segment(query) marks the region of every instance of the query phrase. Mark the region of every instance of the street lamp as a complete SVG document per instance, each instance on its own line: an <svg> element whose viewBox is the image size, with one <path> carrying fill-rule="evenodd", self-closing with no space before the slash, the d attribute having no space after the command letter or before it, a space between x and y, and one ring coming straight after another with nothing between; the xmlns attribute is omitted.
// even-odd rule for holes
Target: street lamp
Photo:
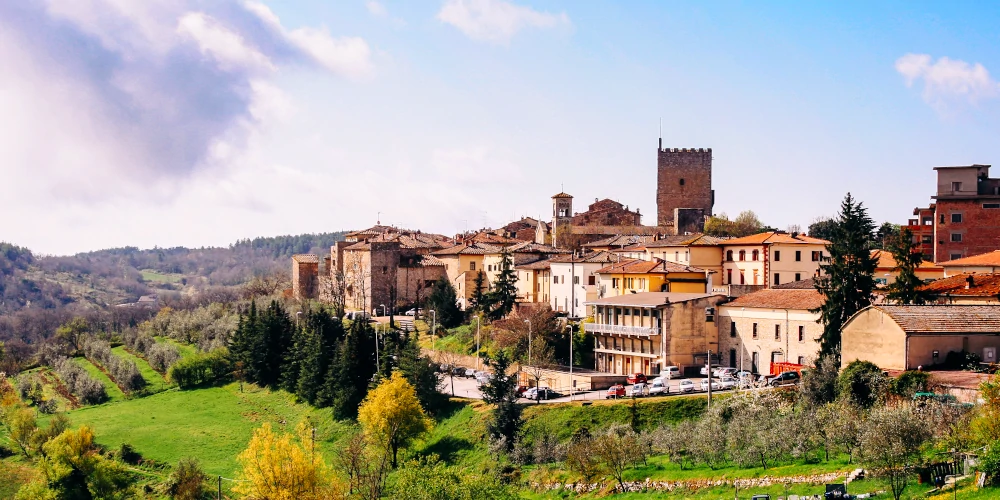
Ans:
<svg viewBox="0 0 1000 500"><path fill-rule="evenodd" d="M532 328L531 321L528 319L523 320L528 324L528 364L531 365L531 346Z"/></svg>
<svg viewBox="0 0 1000 500"><path fill-rule="evenodd" d="M296 314L296 327L300 326L299 325L299 319L300 319L302 315L302 311L298 311Z"/></svg>
<svg viewBox="0 0 1000 500"><path fill-rule="evenodd" d="M476 341L476 359L477 357L476 369L479 370L480 368L480 322L481 324L480 316L476 315L475 318L477 322Z"/></svg>
<svg viewBox="0 0 1000 500"><path fill-rule="evenodd" d="M383 315L382 313L383 318L385 315L386 317L386 307L384 304L380 304L380 306L378 306L382 308Z"/></svg>
<svg viewBox="0 0 1000 500"><path fill-rule="evenodd" d="M566 327L569 331L569 363L570 385L570 395L571 401L573 400L575 385L575 381L573 378L573 366L574 362L573 355L573 344L574 342L572 325L567 323Z"/></svg>

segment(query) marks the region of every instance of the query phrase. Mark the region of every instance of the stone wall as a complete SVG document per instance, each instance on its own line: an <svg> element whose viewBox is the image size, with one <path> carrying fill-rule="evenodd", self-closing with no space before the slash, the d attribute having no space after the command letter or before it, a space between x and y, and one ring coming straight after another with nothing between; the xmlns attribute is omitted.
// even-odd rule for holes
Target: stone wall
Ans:
<svg viewBox="0 0 1000 500"><path fill-rule="evenodd" d="M705 214L711 214L714 203L714 193L711 182L712 162L712 149L671 149L658 149L657 186L657 226L674 225L675 209L703 209Z"/></svg>

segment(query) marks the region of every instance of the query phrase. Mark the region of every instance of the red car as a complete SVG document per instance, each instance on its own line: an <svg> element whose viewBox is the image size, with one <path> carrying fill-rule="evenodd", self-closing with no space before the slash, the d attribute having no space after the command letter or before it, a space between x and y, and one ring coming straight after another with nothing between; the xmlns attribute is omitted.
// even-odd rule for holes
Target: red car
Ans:
<svg viewBox="0 0 1000 500"><path fill-rule="evenodd" d="M642 373L634 373L627 376L627 380L629 384L644 383L648 382L646 376Z"/></svg>
<svg viewBox="0 0 1000 500"><path fill-rule="evenodd" d="M609 387L606 393L606 399L619 398L624 398L626 395L626 390L624 386L619 384Z"/></svg>

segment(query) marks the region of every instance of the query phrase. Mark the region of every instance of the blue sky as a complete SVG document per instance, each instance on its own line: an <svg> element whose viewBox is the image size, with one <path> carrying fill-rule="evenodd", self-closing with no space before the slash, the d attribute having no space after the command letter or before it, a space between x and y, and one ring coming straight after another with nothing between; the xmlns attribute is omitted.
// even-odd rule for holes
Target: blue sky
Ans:
<svg viewBox="0 0 1000 500"><path fill-rule="evenodd" d="M0 222L0 237L44 253L60 254L116 246L224 245L238 238L359 228L381 221L445 234L550 213L550 196L563 188L575 196L577 211L596 198L611 198L641 209L647 223L654 223L657 129L662 118L664 147L713 147L717 214L752 209L767 223L780 228L834 214L846 191L864 201L877 221L905 222L914 207L927 204L934 188L933 166L994 162L1000 85L989 72L998 70L998 7L992 4L760 2L565 2L514 0L223 2L194 1L49 0L26 5L0 5L0 64L13 70L0 73L0 196L19 213Z"/></svg>

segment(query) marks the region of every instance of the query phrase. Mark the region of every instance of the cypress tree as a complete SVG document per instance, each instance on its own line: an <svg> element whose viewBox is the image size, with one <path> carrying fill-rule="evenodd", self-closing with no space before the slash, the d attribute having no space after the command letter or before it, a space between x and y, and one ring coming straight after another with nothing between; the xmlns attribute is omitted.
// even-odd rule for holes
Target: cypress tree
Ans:
<svg viewBox="0 0 1000 500"><path fill-rule="evenodd" d="M485 276L484 272L481 269L477 274L474 283L474 287L470 299L470 306L474 309L481 311L485 311L490 308L489 297L486 289Z"/></svg>
<svg viewBox="0 0 1000 500"><path fill-rule="evenodd" d="M254 358L258 365L256 366L258 384L272 388L277 387L280 377L281 369L292 340L294 328L294 324L282 307L277 301L273 301L260 317L260 328L261 334L254 347Z"/></svg>
<svg viewBox="0 0 1000 500"><path fill-rule="evenodd" d="M494 320L498 320L502 319L512 312L516 301L517 289L517 277L514 268L512 256L505 246L501 254L500 271L497 277L492 290L489 295L489 299L491 306L489 314L490 319Z"/></svg>
<svg viewBox="0 0 1000 500"><path fill-rule="evenodd" d="M457 295L454 288L451 284L447 277L443 276L434 283L428 299L428 308L436 311L436 315L437 323L446 328L453 328L461 324L463 317L463 313L459 308L457 302Z"/></svg>
<svg viewBox="0 0 1000 500"><path fill-rule="evenodd" d="M365 397L375 372L375 355L374 332L370 324L362 321L355 321L339 346L336 363L331 363L325 396L329 398L336 419L354 418L357 416L358 408Z"/></svg>
<svg viewBox="0 0 1000 500"><path fill-rule="evenodd" d="M495 406L493 414L487 424L487 431L494 442L499 443L502 451L509 453L521 436L523 424L522 409L518 403L517 384L516 374L507 374L512 360L502 349L497 355L491 358L487 358L486 362L493 368L493 373L487 383L480 388L485 402Z"/></svg>
<svg viewBox="0 0 1000 500"><path fill-rule="evenodd" d="M875 287L874 275L878 259L870 253L874 245L874 234L875 226L862 203L856 201L849 192L841 204L841 211L831 229L831 239L827 249L830 255L820 266L822 273L815 281L815 287L825 298L824 304L814 312L820 312L824 329L821 339L820 357L833 356L839 367L841 347L841 330L848 319L863 308L872 304Z"/></svg>
<svg viewBox="0 0 1000 500"><path fill-rule="evenodd" d="M240 313L237 328L229 340L229 353L234 366L242 362L244 377L247 381L256 382L258 378L255 346L257 344L260 331L257 311L255 302L251 302L249 312L245 315Z"/></svg>
<svg viewBox="0 0 1000 500"><path fill-rule="evenodd" d="M927 293L919 289L924 282L916 276L916 270L923 262L923 257L913 239L913 234L909 229L903 228L898 235L891 236L886 240L887 248L892 254L895 261L898 275L893 283L889 285L887 299L898 304L907 305L911 304L922 305L926 302Z"/></svg>

